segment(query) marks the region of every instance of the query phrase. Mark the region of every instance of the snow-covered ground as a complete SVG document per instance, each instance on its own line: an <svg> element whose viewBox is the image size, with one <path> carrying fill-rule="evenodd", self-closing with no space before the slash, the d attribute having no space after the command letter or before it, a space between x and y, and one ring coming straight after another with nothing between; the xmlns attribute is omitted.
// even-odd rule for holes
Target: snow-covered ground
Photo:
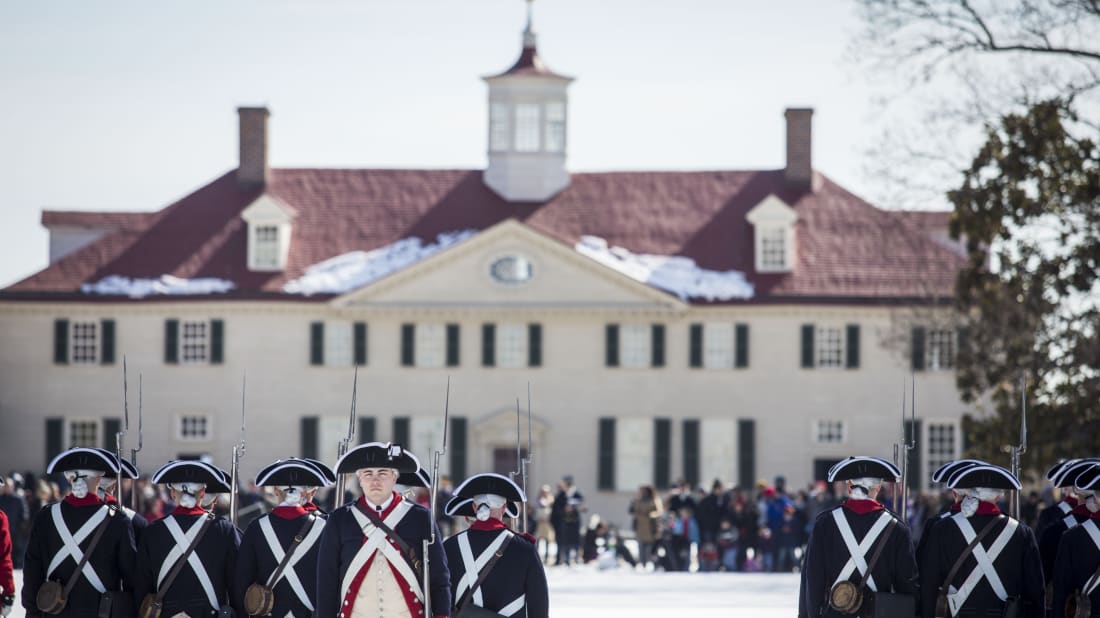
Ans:
<svg viewBox="0 0 1100 618"><path fill-rule="evenodd" d="M700 614L699 610L720 610L715 615L733 615L728 610L738 610L737 615L755 618L793 618L796 614L798 574L682 573L644 572L625 569L597 570L593 565L579 567L548 567L552 616L563 618L668 618L683 610L692 615ZM24 618L22 608L17 606L11 617ZM16 571L17 588L21 587L21 571Z"/></svg>

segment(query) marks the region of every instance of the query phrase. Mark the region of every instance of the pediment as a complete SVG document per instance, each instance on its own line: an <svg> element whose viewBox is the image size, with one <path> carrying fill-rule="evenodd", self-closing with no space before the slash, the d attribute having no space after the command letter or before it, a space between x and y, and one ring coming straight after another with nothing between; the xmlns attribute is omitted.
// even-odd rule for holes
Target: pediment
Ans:
<svg viewBox="0 0 1100 618"><path fill-rule="evenodd" d="M265 192L258 197L240 213L242 218L249 223L288 223L296 216L297 210Z"/></svg>
<svg viewBox="0 0 1100 618"><path fill-rule="evenodd" d="M796 211L774 194L770 194L746 213L746 220L754 225L765 224L792 224L798 219Z"/></svg>
<svg viewBox="0 0 1100 618"><path fill-rule="evenodd" d="M506 220L423 260L338 298L332 303L344 307L442 307L545 308L598 308L676 310L687 307L679 298L634 279L579 253L572 247L532 229L515 220Z"/></svg>

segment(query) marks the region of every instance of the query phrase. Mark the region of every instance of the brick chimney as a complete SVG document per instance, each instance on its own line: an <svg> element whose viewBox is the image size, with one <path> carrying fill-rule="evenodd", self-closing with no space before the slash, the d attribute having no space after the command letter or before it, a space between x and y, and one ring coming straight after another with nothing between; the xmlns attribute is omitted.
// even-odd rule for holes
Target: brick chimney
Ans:
<svg viewBox="0 0 1100 618"><path fill-rule="evenodd" d="M237 173L238 184L243 188L251 188L262 187L266 184L269 170L268 157L268 140L267 121L270 113L266 107L239 107L239 142L240 152L239 165Z"/></svg>
<svg viewBox="0 0 1100 618"><path fill-rule="evenodd" d="M812 108L789 108L785 111L786 125L786 166L784 170L785 179L790 186L797 188L810 189L812 185L813 170L812 165Z"/></svg>

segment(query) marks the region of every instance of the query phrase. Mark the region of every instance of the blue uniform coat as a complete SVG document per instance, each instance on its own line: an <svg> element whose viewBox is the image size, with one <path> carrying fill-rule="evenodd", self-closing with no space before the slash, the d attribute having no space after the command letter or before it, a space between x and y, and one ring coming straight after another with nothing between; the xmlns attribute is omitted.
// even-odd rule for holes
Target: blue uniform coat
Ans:
<svg viewBox="0 0 1100 618"><path fill-rule="evenodd" d="M244 607L244 595L249 586L254 583L266 585L268 579L279 565L272 552L261 527L261 520L268 520L284 552L288 550L295 537L311 516L304 512L292 520L269 513L252 521L245 532L239 549L233 587L235 606ZM284 576L274 587L274 604L271 616L283 617L290 613L297 617L307 617L312 615L312 609L303 604ZM311 605L316 606L317 560L320 544L319 538L293 567ZM322 526L326 523L323 517L315 516L313 526Z"/></svg>
<svg viewBox="0 0 1100 618"><path fill-rule="evenodd" d="M514 534L502 556L489 573L481 587L484 608L498 612L522 595L526 595L526 614L522 609L514 615L529 618L549 618L549 597L546 576L535 545L523 536ZM452 592L455 604L461 600L456 594L459 583L465 575L465 565L460 552L458 538L464 535L468 539L475 559L497 538L501 530L478 530L470 529L450 537L444 544L450 569Z"/></svg>

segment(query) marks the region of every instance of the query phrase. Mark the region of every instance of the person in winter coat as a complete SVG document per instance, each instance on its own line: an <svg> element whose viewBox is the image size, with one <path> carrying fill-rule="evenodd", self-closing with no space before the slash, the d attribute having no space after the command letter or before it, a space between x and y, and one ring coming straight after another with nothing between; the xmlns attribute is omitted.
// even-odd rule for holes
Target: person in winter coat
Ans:
<svg viewBox="0 0 1100 618"><path fill-rule="evenodd" d="M645 485L640 487L638 494L630 508L630 512L633 516L633 526L639 549L639 561L643 566L651 562L651 555L660 537L659 524L664 514L663 504L652 485Z"/></svg>

